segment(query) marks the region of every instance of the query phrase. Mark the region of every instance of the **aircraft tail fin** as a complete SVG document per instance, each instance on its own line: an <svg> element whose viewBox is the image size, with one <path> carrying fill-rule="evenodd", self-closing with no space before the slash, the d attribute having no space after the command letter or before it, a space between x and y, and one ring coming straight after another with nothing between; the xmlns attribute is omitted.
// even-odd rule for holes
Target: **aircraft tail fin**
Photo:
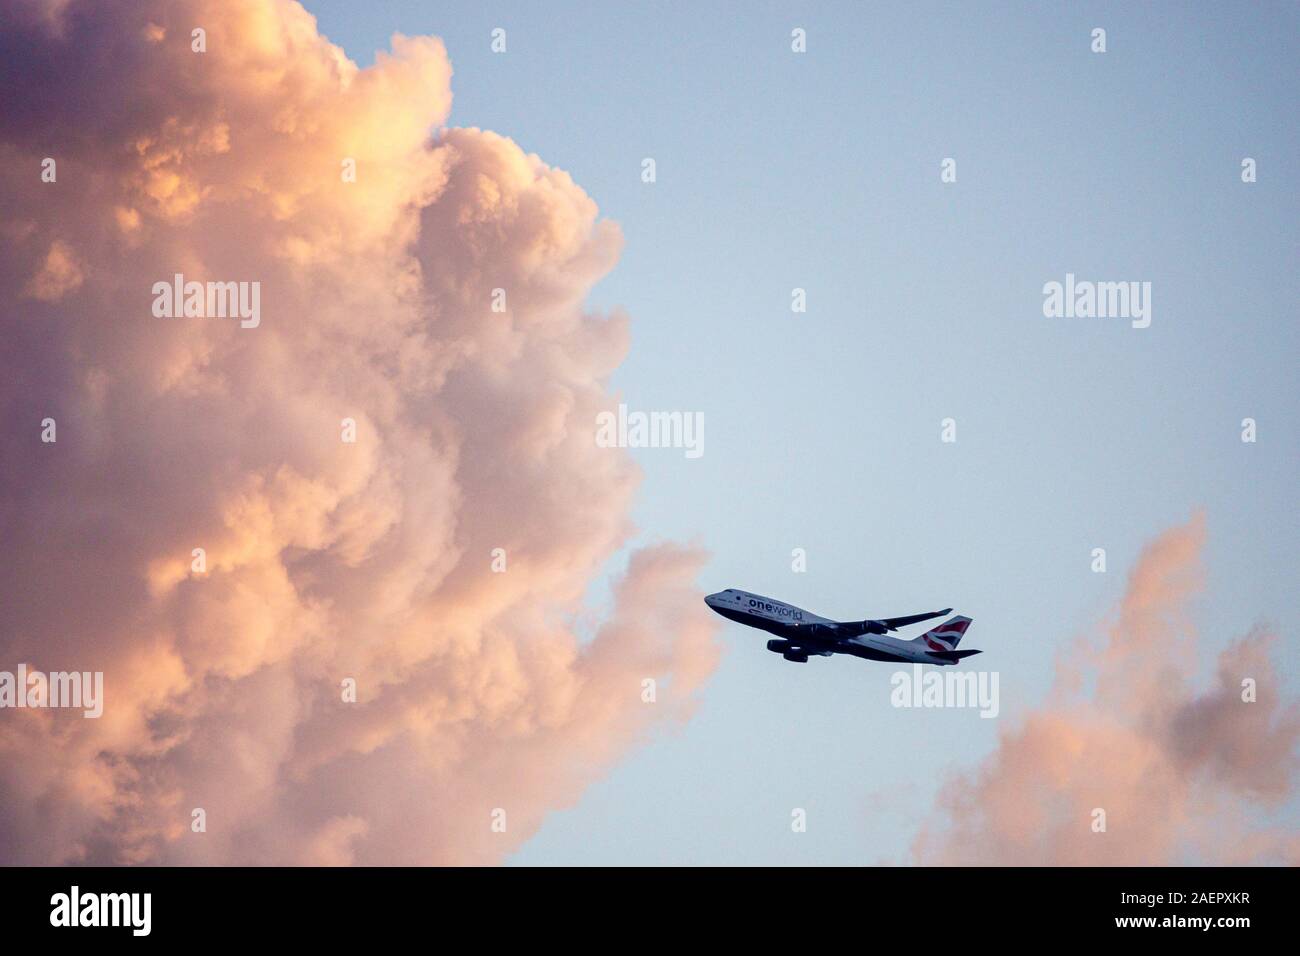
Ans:
<svg viewBox="0 0 1300 956"><path fill-rule="evenodd" d="M959 615L951 618L915 639L924 643L930 651L943 652L954 652L972 621L971 618Z"/></svg>

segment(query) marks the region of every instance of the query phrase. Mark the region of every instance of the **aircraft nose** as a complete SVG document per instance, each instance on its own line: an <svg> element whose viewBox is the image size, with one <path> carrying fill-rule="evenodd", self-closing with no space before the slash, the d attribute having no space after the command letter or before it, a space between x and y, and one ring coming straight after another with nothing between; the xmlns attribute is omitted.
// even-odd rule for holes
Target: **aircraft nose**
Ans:
<svg viewBox="0 0 1300 956"><path fill-rule="evenodd" d="M706 595L704 599L705 603L711 607L715 605L720 598L723 592L716 592L712 594Z"/></svg>

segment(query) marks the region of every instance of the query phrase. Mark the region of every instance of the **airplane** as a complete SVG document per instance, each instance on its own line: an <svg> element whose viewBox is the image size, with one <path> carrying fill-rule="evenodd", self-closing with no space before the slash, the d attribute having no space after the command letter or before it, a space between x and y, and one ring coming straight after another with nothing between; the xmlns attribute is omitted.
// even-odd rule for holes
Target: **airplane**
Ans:
<svg viewBox="0 0 1300 956"><path fill-rule="evenodd" d="M914 639L906 640L888 635L899 628L949 614L952 609L887 619L840 622L830 620L788 604L742 590L728 589L705 596L705 603L723 617L777 635L778 639L767 641L767 650L781 654L786 661L806 663L810 656L830 656L841 653L870 660L941 665L951 665L982 651L955 649L972 621L969 617L955 616Z"/></svg>

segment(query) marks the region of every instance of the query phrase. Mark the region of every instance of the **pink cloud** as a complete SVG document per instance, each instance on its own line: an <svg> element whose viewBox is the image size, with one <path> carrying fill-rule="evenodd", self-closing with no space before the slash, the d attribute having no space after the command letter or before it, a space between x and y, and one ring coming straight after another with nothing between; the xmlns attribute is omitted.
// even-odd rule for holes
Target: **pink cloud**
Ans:
<svg viewBox="0 0 1300 956"><path fill-rule="evenodd" d="M633 553L605 621L588 642L574 632L588 587L631 534L628 511L639 474L626 454L594 445L595 415L613 403L605 381L628 349L626 319L585 313L586 292L617 261L622 237L570 177L490 131L448 129L451 66L439 40L398 37L371 69L357 69L297 4L278 0L172 0L124 5L19 0L0 39L6 88L0 100L0 301L7 343L0 362L0 515L7 559L0 567L0 666L105 671L106 713L97 722L55 711L0 712L0 858L5 862L491 863L499 860L657 725L683 719L718 658L713 626L692 582L705 556L668 543ZM259 281L262 321L154 317L152 285L178 273L190 281ZM40 442L40 421L57 420L57 443ZM44 157L57 160L57 182L39 181ZM206 811L207 833L191 832L192 809ZM193 28L206 29L206 53L191 51ZM357 703L340 699L343 679L357 681ZM205 549L206 573L191 570L193 548ZM356 443L340 440L345 418L356 420ZM657 680L656 702L643 702L643 680ZM505 573L491 570L494 548L506 553ZM496 288L505 289L507 311L491 310ZM495 809L506 811L504 834L490 828Z"/></svg>
<svg viewBox="0 0 1300 956"><path fill-rule="evenodd" d="M1276 637L1261 627L1233 642L1219 656L1213 684L1202 691L1194 687L1198 658L1190 600L1200 587L1204 521L1201 516L1154 539L1141 555L1115 617L1098 643L1079 642L1059 659L1057 685L1044 703L1002 735L997 749L975 767L949 778L911 848L918 863L966 865L1158 865L1202 862L1241 863L1300 862L1300 845L1293 835L1253 822L1253 812L1291 798L1300 736L1300 704L1285 701L1269 655ZM1245 679L1254 680L1257 700L1243 701ZM1094 810L1105 811L1105 832L1094 832Z"/></svg>

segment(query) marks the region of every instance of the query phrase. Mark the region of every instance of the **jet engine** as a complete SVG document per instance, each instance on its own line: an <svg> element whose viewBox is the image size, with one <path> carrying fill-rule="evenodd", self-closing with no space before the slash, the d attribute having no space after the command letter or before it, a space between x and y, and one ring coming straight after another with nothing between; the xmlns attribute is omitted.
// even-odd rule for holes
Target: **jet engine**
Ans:
<svg viewBox="0 0 1300 956"><path fill-rule="evenodd" d="M785 653L791 646L789 641L785 640L770 640L765 644L768 651L779 653Z"/></svg>

